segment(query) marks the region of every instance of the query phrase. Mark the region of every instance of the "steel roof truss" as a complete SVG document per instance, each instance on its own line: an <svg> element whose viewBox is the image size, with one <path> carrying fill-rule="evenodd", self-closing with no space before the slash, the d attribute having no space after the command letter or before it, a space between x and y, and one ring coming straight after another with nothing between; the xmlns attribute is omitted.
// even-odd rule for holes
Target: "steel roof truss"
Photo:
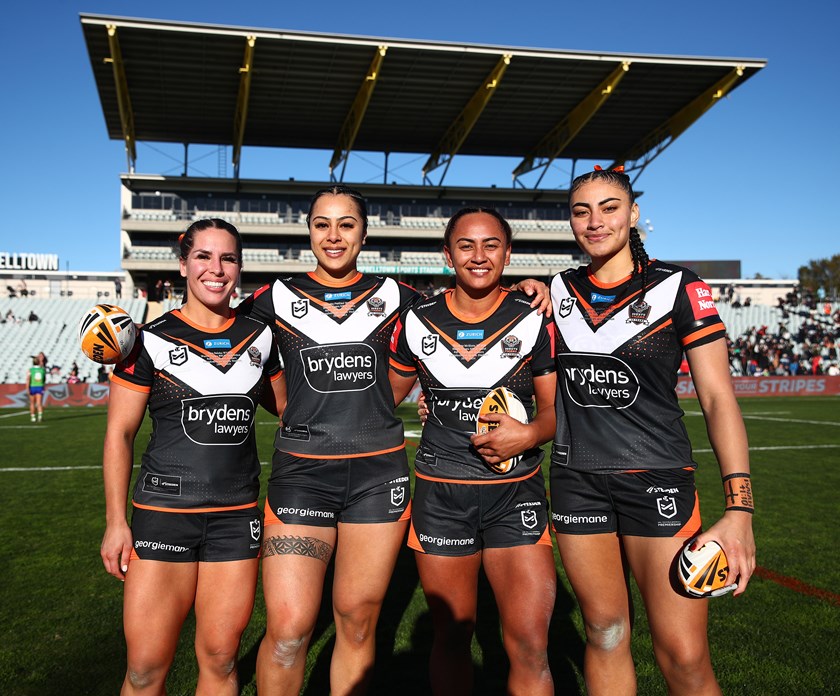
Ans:
<svg viewBox="0 0 840 696"><path fill-rule="evenodd" d="M111 63L112 67L122 131L128 160L129 171L134 172L136 160L136 148L134 118L126 74L118 37L116 25L110 24L106 28L110 53L110 57L103 59L107 63Z"/></svg>
<svg viewBox="0 0 840 696"><path fill-rule="evenodd" d="M232 162L234 166L234 177L239 178L239 168L248 112L256 37L250 34L246 40L243 64L239 69L240 81L233 126L233 135Z"/></svg>
<svg viewBox="0 0 840 696"><path fill-rule="evenodd" d="M512 174L515 184L518 177L536 169L543 168L543 171L533 188L537 188L549 166L554 161L609 98L630 68L631 61L624 61L580 102L555 126L549 131L513 171Z"/></svg>
<svg viewBox="0 0 840 696"><path fill-rule="evenodd" d="M366 75L346 116L340 131L338 141L329 165L330 175L334 181L333 173L338 164L344 162L341 175L342 180L346 165L346 161L352 148L378 80L387 50L387 46L381 44L377 49Z"/></svg>
<svg viewBox="0 0 840 696"><path fill-rule="evenodd" d="M438 185L442 184L450 163L468 136L486 106L494 94L511 60L511 54L505 54L499 58L496 65L487 77L478 88L458 116L449 127L436 149L429 157L422 170L424 182L428 181L427 177L429 172L445 164L446 168Z"/></svg>
<svg viewBox="0 0 840 696"><path fill-rule="evenodd" d="M614 162L610 168L623 164L627 172L637 172L634 182L648 165L708 110L731 90L744 74L744 66L739 65L669 119L650 133L628 151L624 157Z"/></svg>

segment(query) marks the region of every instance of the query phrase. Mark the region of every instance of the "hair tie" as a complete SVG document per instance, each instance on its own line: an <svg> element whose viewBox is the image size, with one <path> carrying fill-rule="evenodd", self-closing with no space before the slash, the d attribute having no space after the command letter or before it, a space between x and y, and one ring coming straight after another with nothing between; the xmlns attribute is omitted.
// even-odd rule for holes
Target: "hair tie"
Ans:
<svg viewBox="0 0 840 696"><path fill-rule="evenodd" d="M185 233L181 233L178 238L178 244L180 245L182 242L185 236Z"/></svg>
<svg viewBox="0 0 840 696"><path fill-rule="evenodd" d="M610 170L613 172L620 173L624 173L624 169L625 169L623 165L619 165ZM594 171L604 171L602 167L599 165L594 165Z"/></svg>

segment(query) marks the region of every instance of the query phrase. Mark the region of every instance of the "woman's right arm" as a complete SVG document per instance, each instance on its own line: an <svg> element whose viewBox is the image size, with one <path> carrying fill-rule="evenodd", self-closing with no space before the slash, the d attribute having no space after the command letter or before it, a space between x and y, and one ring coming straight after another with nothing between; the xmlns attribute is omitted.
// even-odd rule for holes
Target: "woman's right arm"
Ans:
<svg viewBox="0 0 840 696"><path fill-rule="evenodd" d="M103 457L103 473L106 509L106 528L100 552L106 571L124 582L133 542L126 515L129 484L133 465L133 450L134 440L144 417L149 393L131 389L111 381L108 414Z"/></svg>

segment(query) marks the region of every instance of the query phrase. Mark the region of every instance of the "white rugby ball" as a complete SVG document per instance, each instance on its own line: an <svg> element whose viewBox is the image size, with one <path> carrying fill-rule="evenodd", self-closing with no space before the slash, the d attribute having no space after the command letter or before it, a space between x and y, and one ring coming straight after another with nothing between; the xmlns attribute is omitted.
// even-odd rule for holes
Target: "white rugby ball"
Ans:
<svg viewBox="0 0 840 696"><path fill-rule="evenodd" d="M92 361L102 364L113 364L125 359L132 351L136 338L136 330L134 322L128 313L120 307L106 304L99 304L84 314L79 323L79 337L81 350Z"/></svg>
<svg viewBox="0 0 840 696"><path fill-rule="evenodd" d="M494 414L507 414L522 423L529 423L527 410L522 402L513 391L505 387L497 387L489 392L483 400L479 409L476 427L476 434L485 434L498 427L499 423L495 422L481 422L480 418L485 415ZM513 470L522 458L522 453L504 461L494 464L487 463L494 472L501 474L505 474Z"/></svg>
<svg viewBox="0 0 840 696"><path fill-rule="evenodd" d="M678 564L678 576L684 588L689 595L696 597L716 597L727 593L737 588L737 583L728 583L729 577L729 564L723 549L715 541L707 541L704 546L694 551L690 550L692 541L684 547L679 557Z"/></svg>

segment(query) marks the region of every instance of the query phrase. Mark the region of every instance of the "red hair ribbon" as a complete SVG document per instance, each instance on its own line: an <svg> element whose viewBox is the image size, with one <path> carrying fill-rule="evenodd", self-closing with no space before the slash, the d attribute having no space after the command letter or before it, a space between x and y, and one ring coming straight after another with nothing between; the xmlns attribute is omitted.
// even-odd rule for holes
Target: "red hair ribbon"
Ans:
<svg viewBox="0 0 840 696"><path fill-rule="evenodd" d="M624 167L623 165L619 165L610 170L617 173L624 173ZM595 165L594 168L595 171L604 171L602 167L599 165Z"/></svg>

